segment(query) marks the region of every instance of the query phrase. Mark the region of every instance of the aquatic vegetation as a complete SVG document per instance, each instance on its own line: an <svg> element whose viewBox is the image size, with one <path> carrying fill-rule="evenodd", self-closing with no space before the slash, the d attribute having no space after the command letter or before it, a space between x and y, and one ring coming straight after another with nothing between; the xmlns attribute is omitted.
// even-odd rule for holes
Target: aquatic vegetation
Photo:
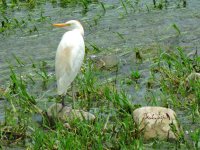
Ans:
<svg viewBox="0 0 200 150"><path fill-rule="evenodd" d="M120 0L121 3L126 13L127 15L128 13L128 12L125 4L123 0Z"/></svg>
<svg viewBox="0 0 200 150"><path fill-rule="evenodd" d="M26 26L26 23L23 19L21 20L20 21L15 18L11 19L10 19L5 16L2 17L4 18L1 22L0 32L5 32L12 29L17 28L21 29L22 31L22 28Z"/></svg>
<svg viewBox="0 0 200 150"><path fill-rule="evenodd" d="M47 0L28 0L24 1L18 0L13 0L9 1L3 0L2 3L3 7L7 9L7 8L16 9L23 8L30 9L30 10L34 9L38 6L45 4L46 4ZM65 8L69 6L74 6L78 5L82 6L84 11L87 12L88 6L90 4L96 2L98 2L98 0L49 0L49 1L53 6L58 5L61 7Z"/></svg>
<svg viewBox="0 0 200 150"><path fill-rule="evenodd" d="M173 3L171 1L167 0L153 0L153 4L154 8L157 8L161 10L164 8L167 9L170 4L171 3ZM187 4L186 0L177 0L176 2L175 0L176 6L177 8L184 7L188 6L187 5Z"/></svg>
<svg viewBox="0 0 200 150"><path fill-rule="evenodd" d="M176 24L173 24L172 26L177 32L179 36L181 33L180 29L178 28Z"/></svg>
<svg viewBox="0 0 200 150"><path fill-rule="evenodd" d="M199 72L200 70L193 64L199 64L199 56L195 55L193 59L190 58L186 56L181 48L177 48L177 52L170 52L169 54L165 52L161 53L159 59L157 68L160 75L158 82L160 85L161 90L163 95L167 95L166 100L167 101L162 101L169 107L174 107L182 109L183 108L190 107L190 113L192 118L192 122L198 122L199 120L199 94L200 90L200 86L199 81L194 82L188 86L186 78L193 72Z"/></svg>
<svg viewBox="0 0 200 150"><path fill-rule="evenodd" d="M40 18L34 18L29 14L24 18L12 18L8 17L5 15L1 16L3 17L1 20L0 33L3 33L5 35L10 35L11 33L19 31L24 33L25 34L30 34L34 32L35 32L39 33L38 28L36 25L32 25L35 23L42 22L49 22L50 18L49 16L44 16L44 12L41 10L39 17Z"/></svg>
<svg viewBox="0 0 200 150"><path fill-rule="evenodd" d="M85 121L80 124L79 119L69 122L71 127L72 128L66 129L62 122L57 121L53 129L45 120L45 115L42 114L43 121L39 126L33 123L32 116L36 113L41 114L41 111L36 104L35 98L27 90L27 84L29 84L28 76L21 77L16 74L13 67L11 69L11 80L9 90L4 97L6 98L9 104L6 108L6 119L2 127L6 127L1 132L2 135L1 142L9 139L7 130L8 126L14 126L13 130L9 130L9 134L11 134L13 138L13 142L16 141L23 143L23 139L29 138L30 142L28 147L34 149L40 147L49 149L52 148L73 148L98 148L102 147L103 149L138 148L143 148L149 145L144 143L134 123L132 116L133 110L141 106L138 105L133 105L124 89L115 89L116 85L115 81L103 83L101 81L98 77L98 69L95 68L91 61L87 61L82 70L82 75L79 75L75 82L76 92L75 108L83 108L92 112L97 116L97 120L94 123ZM158 83L163 94L169 97L169 98L166 102L168 106L179 108L185 108L186 106L190 106L189 111L193 111L192 115L196 116L196 112L199 112L198 101L199 83L195 83L190 91L182 85L185 78L193 71L200 71L195 69L193 64L199 63L198 55L193 59L186 56L180 47L177 51L168 53L163 51L155 60L156 65L154 66L159 71L155 74L160 74L159 80L154 81ZM33 69L35 69L46 74L45 80L49 80L47 70L45 70L46 63L41 62L42 66L34 65ZM194 141L194 147L198 147L198 133L197 129L191 136ZM187 93L193 93L194 95L195 101L189 103L185 97ZM141 74L137 71L133 71L131 74L132 77L138 79ZM24 62L15 56L20 68L24 66ZM178 141L180 144L188 143L188 139ZM68 97L68 102L72 101L72 97ZM43 81L43 76L39 74L39 76ZM31 128L28 135L25 133ZM198 120L197 116L194 122L198 122ZM185 100L180 102L180 98ZM46 131L42 129L46 127ZM155 145L159 146L159 142Z"/></svg>
<svg viewBox="0 0 200 150"><path fill-rule="evenodd" d="M139 79L141 75L140 74L138 71L132 71L131 74L131 78L135 79Z"/></svg>

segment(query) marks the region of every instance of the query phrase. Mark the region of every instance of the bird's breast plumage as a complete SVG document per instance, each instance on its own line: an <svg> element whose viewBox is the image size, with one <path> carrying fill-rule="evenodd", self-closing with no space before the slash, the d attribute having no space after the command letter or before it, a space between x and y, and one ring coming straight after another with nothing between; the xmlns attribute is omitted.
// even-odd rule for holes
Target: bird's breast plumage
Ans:
<svg viewBox="0 0 200 150"><path fill-rule="evenodd" d="M85 52L85 48L84 41L82 36L79 32L75 31L69 31L64 34L60 43L57 49L56 58L56 62L55 66L56 70L56 74L58 89L58 94L61 94L66 93L67 89L76 76L79 71L83 61Z"/></svg>

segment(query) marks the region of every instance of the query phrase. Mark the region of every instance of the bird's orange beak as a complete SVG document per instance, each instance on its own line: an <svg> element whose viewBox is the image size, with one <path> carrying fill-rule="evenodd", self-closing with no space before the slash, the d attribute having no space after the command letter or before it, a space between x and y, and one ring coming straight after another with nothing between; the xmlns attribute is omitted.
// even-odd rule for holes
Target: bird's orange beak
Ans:
<svg viewBox="0 0 200 150"><path fill-rule="evenodd" d="M63 23L56 23L58 24L53 24L53 26L58 27L64 27L69 26L69 24Z"/></svg>

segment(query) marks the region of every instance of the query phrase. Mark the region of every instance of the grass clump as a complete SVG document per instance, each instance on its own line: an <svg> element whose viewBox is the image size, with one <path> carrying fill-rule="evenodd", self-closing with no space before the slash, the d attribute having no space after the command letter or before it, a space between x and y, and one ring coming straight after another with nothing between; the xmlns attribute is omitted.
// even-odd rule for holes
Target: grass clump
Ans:
<svg viewBox="0 0 200 150"><path fill-rule="evenodd" d="M115 83L106 83L102 84L95 74L95 68L89 60L82 70L82 76L80 74L75 83L75 87L79 86L76 93L76 98L75 109L83 109L96 115L96 120L92 122L85 120L82 121L78 119L69 120L70 128L66 128L65 124L58 120L54 121L54 125L48 123L48 118L38 107L37 103L41 103L39 97L35 97L31 91L26 89L30 83L36 83L35 79L38 78L42 81L48 82L50 79L48 76L47 70L45 69L47 64L43 62L38 65L34 64L32 69L37 71L30 81L30 76L22 76L14 71L14 67L11 67L10 85L7 92L4 96L8 104L7 104L5 109L6 115L5 121L2 126L0 142L6 147L11 144L22 145L30 149L36 149L40 148L45 149L109 149L116 149L142 147L142 142L138 137L132 115L132 112L136 107L130 103L125 92L114 88ZM38 124L33 118L34 115L40 115L44 120ZM23 61L17 58L20 65L16 67L24 67ZM72 102L72 98L68 96L69 103ZM8 133L8 128L13 127ZM45 112L45 108L43 108Z"/></svg>
<svg viewBox="0 0 200 150"><path fill-rule="evenodd" d="M15 68L11 67L10 85L4 97L8 103L5 108L6 115L5 117L5 121L1 126L2 128L1 133L0 142L6 146L17 142L30 149L36 149L40 148L45 149L116 149L142 149L146 147L161 147L161 142L154 142L153 146L143 142L142 138L141 131L138 131L133 119L133 110L141 106L133 104L125 90L124 90L117 86L115 80L103 82L101 78L98 78L99 69L94 67L93 63L89 60L86 61L88 62L83 65L82 72L76 79L74 84L76 88L75 93L76 100L74 105L75 109L81 109L93 113L96 117L95 121L79 120L80 119L68 120L65 122L71 125L67 128L65 124L59 120L54 120L54 123L49 122L48 117L40 110L42 109L44 113L47 108L38 108L38 104L41 103L40 106L44 105L43 97L41 98L33 95L30 90L27 90L28 84L37 83L36 79L47 83L53 79L49 76L46 62L42 62L37 65L33 63L32 68L36 74L32 77L26 76L21 77L21 75L15 72ZM195 124L199 121L198 117L199 107L199 82L189 83L186 80L189 75L194 72L199 72L199 56L195 54L193 58L191 58L186 55L181 48L177 48L177 50L172 52L162 52L154 59L155 63L152 69L152 82L156 84L162 94L161 105L162 106L170 107L176 110L181 109L186 109L187 113L191 113L191 119ZM195 128L195 132L188 136L192 139L193 144L188 144L190 140L183 136L176 146L184 145L186 147L198 147L199 136L199 131ZM133 71L132 75L136 79L141 78L139 71ZM37 123L33 118L34 115L39 115L43 120ZM19 64L17 67L23 68L25 64L20 59L16 59ZM152 92L154 103L158 105L158 101L157 95ZM73 101L69 93L67 100L71 105ZM55 102L55 98L50 98L44 103L48 103L49 100ZM188 101L188 96L192 96L194 101ZM167 142L169 147L175 144ZM43 88L43 84L41 84L41 89L47 90Z"/></svg>
<svg viewBox="0 0 200 150"><path fill-rule="evenodd" d="M176 99L187 99L187 95L191 92L195 95L196 99L198 99L199 87L199 82L197 81L189 86L188 87L188 83L187 79L190 74L194 72L198 73L199 71L200 73L199 66L199 56L197 55L192 59L188 57L187 56L183 51L182 48L177 48L177 50L178 51L169 53L169 54L165 52L161 54L159 60L160 60L158 69L160 73L161 77L160 81L163 92L169 93L172 95L176 95L174 96L178 98ZM192 91L188 89L193 89Z"/></svg>

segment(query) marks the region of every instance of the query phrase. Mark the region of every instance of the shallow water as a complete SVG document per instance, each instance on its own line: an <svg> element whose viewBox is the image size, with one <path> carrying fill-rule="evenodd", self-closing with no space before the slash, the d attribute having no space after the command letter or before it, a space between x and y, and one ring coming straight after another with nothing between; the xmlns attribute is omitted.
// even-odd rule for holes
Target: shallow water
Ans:
<svg viewBox="0 0 200 150"><path fill-rule="evenodd" d="M49 66L48 72L54 75L54 59L57 46L65 30L54 28L50 24L57 22L61 22L73 19L77 19L81 21L85 29L85 35L86 45L91 48L90 44L96 45L100 49L100 53L95 55L113 54L114 53L119 56L120 61L119 70L119 75L128 76L132 70L139 70L142 76L142 78L138 81L140 89L132 86L123 85L121 88L126 89L134 103L137 104L146 105L146 101L144 99L146 92L146 84L143 83L148 80L149 74L149 69L150 65L149 60L155 52L149 49L158 48L172 50L178 46L184 47L184 48L188 53L200 49L200 0L187 0L188 4L186 8L181 7L177 8L175 2L171 1L169 3L168 9L158 10L160 9L154 9L152 3L148 1L144 1L134 8L132 8L127 6L128 15L122 5L119 1L107 0L104 1L106 12L104 12L102 7L98 4L91 4L87 13L83 14L78 6L74 7L64 8L58 6L54 8L50 3L45 4L43 8L38 8L30 12L25 10L12 12L8 12L11 18L14 17L18 19L27 18L27 14L29 14L36 20L39 18L41 10L45 13L42 14L47 17L45 22L36 21L32 24L28 23L28 28L32 28L34 24L38 28L38 32L34 32L30 35L26 33L26 28L23 32L17 29L10 32L8 36L4 35L0 35L0 80L1 86L5 88L7 86L9 78L9 64L16 65L16 60L12 58L14 54L21 59L26 66L26 70L24 72L27 74L31 73L30 63L31 64L30 58L33 62L46 61ZM136 63L134 48L139 48L142 53L145 54L145 61L142 63ZM55 94L55 84L53 84L47 92ZM3 120L3 107L0 107L0 120ZM179 34L172 26L174 23L180 30L181 34ZM33 89L33 90L37 90L37 86ZM1 22L2 17L0 17Z"/></svg>

